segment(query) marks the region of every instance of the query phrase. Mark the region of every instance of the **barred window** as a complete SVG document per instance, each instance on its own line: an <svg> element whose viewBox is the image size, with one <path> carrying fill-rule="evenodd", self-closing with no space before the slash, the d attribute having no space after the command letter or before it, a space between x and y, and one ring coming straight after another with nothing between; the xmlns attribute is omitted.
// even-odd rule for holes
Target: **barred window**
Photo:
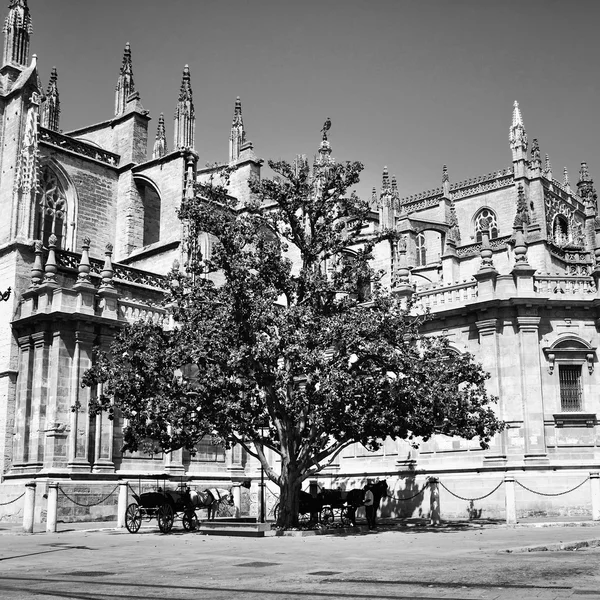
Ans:
<svg viewBox="0 0 600 600"><path fill-rule="evenodd" d="M582 391L581 380L582 370L581 365L559 365L559 377L561 404L561 412L577 412L582 410Z"/></svg>

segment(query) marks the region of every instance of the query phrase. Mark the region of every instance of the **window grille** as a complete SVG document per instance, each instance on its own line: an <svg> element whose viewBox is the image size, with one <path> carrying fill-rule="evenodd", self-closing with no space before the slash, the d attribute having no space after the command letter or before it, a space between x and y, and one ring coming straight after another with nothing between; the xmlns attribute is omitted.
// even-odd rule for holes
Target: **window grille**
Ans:
<svg viewBox="0 0 600 600"><path fill-rule="evenodd" d="M57 238L57 247L62 249L64 236L66 229L66 223L67 203L65 195L55 175L48 167L44 167L40 180L39 185L36 233L36 238L42 241L45 246L47 246L50 235L55 234Z"/></svg>
<svg viewBox="0 0 600 600"><path fill-rule="evenodd" d="M496 216L490 209L483 209L475 216L476 242L482 242L482 232L487 231L490 239L494 239L498 237L498 229Z"/></svg>
<svg viewBox="0 0 600 600"><path fill-rule="evenodd" d="M417 235L415 244L416 248L416 266L425 266L427 263L425 239L425 234L421 233Z"/></svg>
<svg viewBox="0 0 600 600"><path fill-rule="evenodd" d="M560 365L559 370L560 393L561 399L561 412L576 412L582 410L581 365Z"/></svg>

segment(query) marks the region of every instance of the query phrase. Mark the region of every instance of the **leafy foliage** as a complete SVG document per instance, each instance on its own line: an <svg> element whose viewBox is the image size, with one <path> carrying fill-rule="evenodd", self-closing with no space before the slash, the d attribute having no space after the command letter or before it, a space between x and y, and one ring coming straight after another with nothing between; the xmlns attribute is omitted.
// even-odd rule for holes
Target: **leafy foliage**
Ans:
<svg viewBox="0 0 600 600"><path fill-rule="evenodd" d="M252 182L253 202L241 208L227 193L226 187L214 182L197 190L196 198L184 200L179 216L187 224L189 261L185 273L173 270L171 292L166 300L176 326L169 330L148 322L127 326L116 337L109 354L100 354L93 368L84 375L84 386L103 382L103 393L95 400L94 410L119 408L128 420L124 446L133 451L150 438L166 449L193 448L204 435L216 435L225 444L239 443L260 459L268 477L281 486L280 526L297 525L298 494L302 481L326 466L348 443L359 442L375 450L388 435L417 442L438 433L479 439L483 448L503 426L494 415L485 387L487 376L469 355L456 355L443 337L425 337L419 333L425 317L412 317L399 300L381 288L369 263L374 246L394 238L392 232L362 233L369 218L369 205L346 191L358 181L361 163L317 164L311 170L304 160L293 163L269 162L276 178ZM197 239L208 233L218 240L210 257L200 255ZM267 461L266 448L282 459L278 471ZM363 302L368 281L372 286L369 302Z"/></svg>

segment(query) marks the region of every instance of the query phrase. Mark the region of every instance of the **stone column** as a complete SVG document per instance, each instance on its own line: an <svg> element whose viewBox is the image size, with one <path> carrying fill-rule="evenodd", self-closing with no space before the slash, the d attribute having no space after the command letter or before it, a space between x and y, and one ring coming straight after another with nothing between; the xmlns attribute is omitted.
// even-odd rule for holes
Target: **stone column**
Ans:
<svg viewBox="0 0 600 600"><path fill-rule="evenodd" d="M117 512L117 528L125 528L125 519L127 507L128 499L128 481L120 481L119 484L118 507Z"/></svg>
<svg viewBox="0 0 600 600"><path fill-rule="evenodd" d="M592 513L592 520L596 521L600 521L600 472L591 472L590 475L591 495Z"/></svg>
<svg viewBox="0 0 600 600"><path fill-rule="evenodd" d="M239 518L241 513L241 486L239 483L232 486L232 492L234 504L235 512L235 518Z"/></svg>
<svg viewBox="0 0 600 600"><path fill-rule="evenodd" d="M439 525L441 522L441 512L439 490L439 478L435 477L429 477L430 497L430 523L433 525Z"/></svg>
<svg viewBox="0 0 600 600"><path fill-rule="evenodd" d="M517 520L515 486L515 480L513 476L506 476L504 480L505 488L506 524L516 524Z"/></svg>
<svg viewBox="0 0 600 600"><path fill-rule="evenodd" d="M58 497L58 483L54 482L49 484L47 504L47 517L46 532L53 533L57 531L57 519Z"/></svg>
<svg viewBox="0 0 600 600"><path fill-rule="evenodd" d="M541 319L529 309L524 309L517 319L519 331L521 369L520 368L521 380L522 402L524 418L524 458L526 463L546 464L548 460L546 450L544 426L544 419L539 342L539 326Z"/></svg>
<svg viewBox="0 0 600 600"><path fill-rule="evenodd" d="M23 515L23 531L26 533L33 533L34 523L35 505L36 483L32 481L25 484L25 491Z"/></svg>

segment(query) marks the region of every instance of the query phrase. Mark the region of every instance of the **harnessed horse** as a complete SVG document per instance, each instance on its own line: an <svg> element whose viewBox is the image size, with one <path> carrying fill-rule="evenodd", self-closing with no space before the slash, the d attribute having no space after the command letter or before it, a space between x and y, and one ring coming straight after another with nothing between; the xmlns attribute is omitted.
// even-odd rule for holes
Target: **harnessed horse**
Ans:
<svg viewBox="0 0 600 600"><path fill-rule="evenodd" d="M206 508L208 512L207 517L209 521L214 519L221 503L226 503L232 507L234 503L233 496L231 489L228 490L223 488L211 488L201 491L189 490L189 499L193 508Z"/></svg>

